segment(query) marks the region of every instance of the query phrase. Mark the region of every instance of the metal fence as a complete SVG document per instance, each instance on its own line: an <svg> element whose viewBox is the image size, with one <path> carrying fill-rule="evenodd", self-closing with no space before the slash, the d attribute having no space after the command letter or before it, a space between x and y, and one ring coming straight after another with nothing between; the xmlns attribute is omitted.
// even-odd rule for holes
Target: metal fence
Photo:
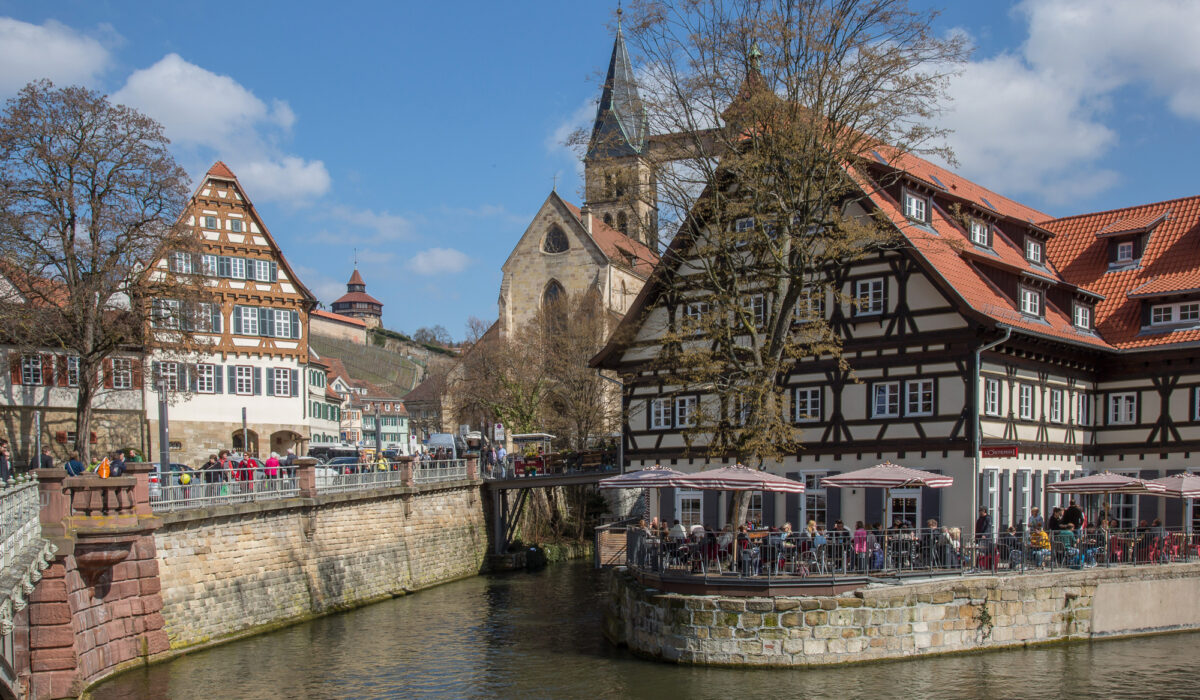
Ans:
<svg viewBox="0 0 1200 700"><path fill-rule="evenodd" d="M635 570L674 577L731 579L762 580L819 578L834 580L847 577L892 579L919 576L1051 572L1055 570L1124 565L1161 565L1200 559L1200 536L1182 530L1153 527L1125 530L1092 529L1077 535L1073 532L1017 533L963 540L956 539L948 528L809 533L701 531L673 537L636 528L626 528L626 564Z"/></svg>
<svg viewBox="0 0 1200 700"><path fill-rule="evenodd" d="M458 460L422 461L413 463L413 477L414 483L421 484L467 479L467 460Z"/></svg>
<svg viewBox="0 0 1200 700"><path fill-rule="evenodd" d="M39 538L41 533L40 520L40 503L38 481L32 474L20 474L0 487L0 564L4 571L10 571L20 553Z"/></svg>
<svg viewBox="0 0 1200 700"><path fill-rule="evenodd" d="M267 468L260 467L256 469L219 469L188 472L153 473L150 488L150 503L152 510L161 512L251 501L271 500L296 496L300 492L294 467L278 467L273 476L267 474Z"/></svg>

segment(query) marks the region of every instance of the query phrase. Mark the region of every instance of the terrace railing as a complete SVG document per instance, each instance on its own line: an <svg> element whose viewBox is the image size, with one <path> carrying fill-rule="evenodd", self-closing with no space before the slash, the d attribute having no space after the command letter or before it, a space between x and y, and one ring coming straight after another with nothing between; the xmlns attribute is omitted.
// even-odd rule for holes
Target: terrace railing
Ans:
<svg viewBox="0 0 1200 700"><path fill-rule="evenodd" d="M227 504L278 499L294 497L299 494L299 485L295 467L278 467L273 475L267 475L267 468L260 467L256 469L223 469L165 473L159 474L159 482L150 484L150 506L157 513ZM188 483L182 483L186 474Z"/></svg>
<svg viewBox="0 0 1200 700"><path fill-rule="evenodd" d="M423 484L466 479L468 474L467 459L453 460L413 462L413 482L419 484Z"/></svg>

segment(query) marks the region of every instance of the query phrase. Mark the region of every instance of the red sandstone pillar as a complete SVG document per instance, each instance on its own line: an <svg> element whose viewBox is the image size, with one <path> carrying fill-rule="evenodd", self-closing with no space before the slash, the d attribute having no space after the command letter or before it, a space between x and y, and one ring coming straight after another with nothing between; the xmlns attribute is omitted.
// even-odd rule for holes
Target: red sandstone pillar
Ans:
<svg viewBox="0 0 1200 700"><path fill-rule="evenodd" d="M477 455L467 456L467 478L470 480L477 480L479 477L479 468L478 470L479 459Z"/></svg>
<svg viewBox="0 0 1200 700"><path fill-rule="evenodd" d="M317 459L310 457L302 457L297 460L296 475L299 493L300 498L316 498L317 495L315 467L316 469Z"/></svg>
<svg viewBox="0 0 1200 700"><path fill-rule="evenodd" d="M409 462L401 465L402 474L402 482L404 486L408 486L410 487L414 485L414 477L413 466L411 462Z"/></svg>
<svg viewBox="0 0 1200 700"><path fill-rule="evenodd" d="M67 476L64 469L37 469L33 471L38 477L39 495L41 504L40 517L44 537L48 539L61 538L65 536L65 520L69 511L67 498L63 490L63 483Z"/></svg>
<svg viewBox="0 0 1200 700"><path fill-rule="evenodd" d="M140 516L152 514L149 498L149 473L154 470L154 464L146 462L126 462L126 475L136 477L136 483L134 489L134 512Z"/></svg>

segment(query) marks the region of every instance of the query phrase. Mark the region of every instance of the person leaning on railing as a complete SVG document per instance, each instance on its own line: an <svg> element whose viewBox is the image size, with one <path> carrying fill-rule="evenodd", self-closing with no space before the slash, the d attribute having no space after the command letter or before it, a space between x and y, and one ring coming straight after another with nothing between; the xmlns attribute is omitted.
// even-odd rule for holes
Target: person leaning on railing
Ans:
<svg viewBox="0 0 1200 700"><path fill-rule="evenodd" d="M69 459L63 464L68 476L79 476L87 470L81 461L80 461L78 452L70 452Z"/></svg>
<svg viewBox="0 0 1200 700"><path fill-rule="evenodd" d="M1051 546L1049 536L1047 532L1040 527L1033 530L1029 536L1029 546L1035 562L1039 566L1043 565L1049 555Z"/></svg>

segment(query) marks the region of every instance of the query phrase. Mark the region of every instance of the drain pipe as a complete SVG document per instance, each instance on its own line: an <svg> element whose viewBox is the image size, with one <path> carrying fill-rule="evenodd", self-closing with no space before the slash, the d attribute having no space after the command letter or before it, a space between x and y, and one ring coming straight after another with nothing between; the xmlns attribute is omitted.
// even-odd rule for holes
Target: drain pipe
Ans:
<svg viewBox="0 0 1200 700"><path fill-rule="evenodd" d="M973 412L974 421L973 438L973 469L971 479L971 497L972 509L970 515L975 516L979 509L978 496L978 486L980 474L981 458L981 426L979 400L980 395L979 386L981 374L981 356L982 352L996 347L1008 341L1011 337L1012 327L999 325L1004 331L1004 336L994 341L977 347L974 351L973 374L973 388L972 392L974 401ZM972 533L977 537L979 533Z"/></svg>

